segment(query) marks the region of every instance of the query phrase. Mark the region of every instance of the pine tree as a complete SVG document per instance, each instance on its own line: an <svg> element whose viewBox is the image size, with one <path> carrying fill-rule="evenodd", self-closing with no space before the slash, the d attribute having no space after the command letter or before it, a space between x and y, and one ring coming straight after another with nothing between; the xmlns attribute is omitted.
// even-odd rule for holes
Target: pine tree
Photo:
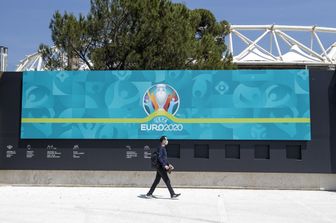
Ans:
<svg viewBox="0 0 336 223"><path fill-rule="evenodd" d="M190 10L183 4L173 3L169 0L91 0L91 8L88 15L76 15L66 12L62 14L57 11L52 17L50 25L53 43L58 51L42 43L39 48L48 69L55 70L59 69L72 70L80 69L78 64L85 63L90 70L131 70L196 69L233 69L232 56L228 53L224 40L230 29L229 23L225 21L217 22L214 16L210 11L203 9Z"/></svg>

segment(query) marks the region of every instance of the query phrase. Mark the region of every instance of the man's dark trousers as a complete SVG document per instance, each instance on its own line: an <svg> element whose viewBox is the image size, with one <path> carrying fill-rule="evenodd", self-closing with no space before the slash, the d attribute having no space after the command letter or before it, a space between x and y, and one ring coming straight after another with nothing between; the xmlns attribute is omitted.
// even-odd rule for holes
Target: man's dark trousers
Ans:
<svg viewBox="0 0 336 223"><path fill-rule="evenodd" d="M170 179L169 178L166 169L165 171L161 165L157 168L157 170L156 177L152 185L148 194L153 194L154 191L156 187L159 183L161 179L162 178L166 185L169 191L171 196L175 194L173 189L170 183Z"/></svg>

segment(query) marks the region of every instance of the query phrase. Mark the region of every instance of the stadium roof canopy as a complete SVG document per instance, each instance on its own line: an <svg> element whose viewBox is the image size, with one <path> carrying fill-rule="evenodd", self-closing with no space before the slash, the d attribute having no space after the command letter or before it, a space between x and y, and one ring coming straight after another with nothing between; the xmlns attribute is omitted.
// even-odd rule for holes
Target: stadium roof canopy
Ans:
<svg viewBox="0 0 336 223"><path fill-rule="evenodd" d="M336 28L332 28L313 26L293 26L271 25L232 25L230 32L227 38L228 47L233 56L233 62L239 66L246 65L263 65L292 66L296 65L319 66L332 66L336 65Z"/></svg>
<svg viewBox="0 0 336 223"><path fill-rule="evenodd" d="M229 34L226 39L228 50L233 54L233 62L240 66L266 66L270 67L275 66L279 67L302 66L317 66L328 67L336 65L336 28L321 27L315 26L297 26L275 25L231 25ZM46 70L40 53L34 53L21 60L17 67L16 71L28 71L35 70L39 71ZM80 69L83 70L87 69L86 64L80 64ZM56 47L53 51L57 52Z"/></svg>

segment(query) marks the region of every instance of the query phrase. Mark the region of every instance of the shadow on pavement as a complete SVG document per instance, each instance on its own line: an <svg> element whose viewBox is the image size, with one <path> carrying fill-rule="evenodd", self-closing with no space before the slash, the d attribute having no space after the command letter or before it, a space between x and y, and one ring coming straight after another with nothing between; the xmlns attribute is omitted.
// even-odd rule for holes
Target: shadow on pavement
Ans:
<svg viewBox="0 0 336 223"><path fill-rule="evenodd" d="M178 200L177 198L173 198L173 199L168 197L164 197L156 195L154 195L151 197L147 197L146 194L141 194L137 196L138 198L147 199L155 199L170 200Z"/></svg>

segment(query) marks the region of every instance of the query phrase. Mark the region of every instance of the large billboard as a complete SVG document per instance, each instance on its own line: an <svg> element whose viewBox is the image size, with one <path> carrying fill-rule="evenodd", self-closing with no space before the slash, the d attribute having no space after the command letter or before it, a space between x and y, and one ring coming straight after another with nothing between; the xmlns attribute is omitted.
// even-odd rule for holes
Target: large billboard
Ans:
<svg viewBox="0 0 336 223"><path fill-rule="evenodd" d="M166 135L171 139L198 140L311 140L310 119L309 70L220 70L212 71L204 70L192 71L176 70L168 71L163 71L63 71L23 72L22 102L21 139L156 139L162 135Z"/></svg>

